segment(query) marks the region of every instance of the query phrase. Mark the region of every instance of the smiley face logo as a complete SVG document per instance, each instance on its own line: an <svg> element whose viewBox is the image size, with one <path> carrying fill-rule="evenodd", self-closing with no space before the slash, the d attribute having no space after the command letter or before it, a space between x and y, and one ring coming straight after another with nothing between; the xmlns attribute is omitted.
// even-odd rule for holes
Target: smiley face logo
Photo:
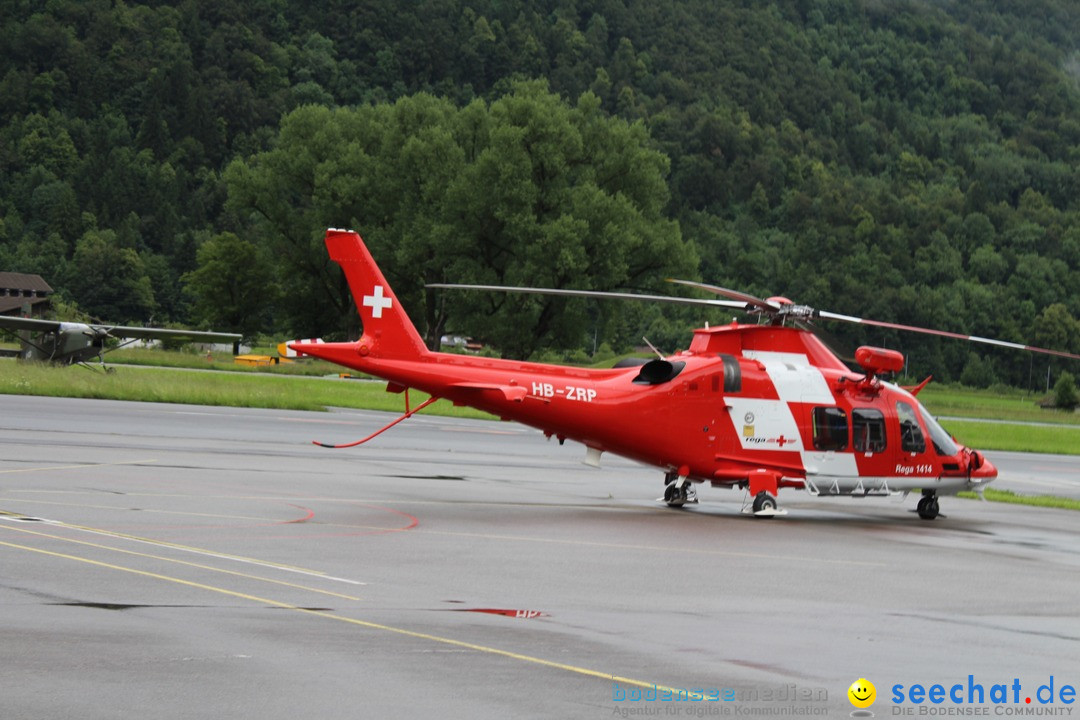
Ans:
<svg viewBox="0 0 1080 720"><path fill-rule="evenodd" d="M873 704L876 698L876 688L872 683L864 678L860 678L851 685L848 690L848 697L853 706L857 708L867 708Z"/></svg>

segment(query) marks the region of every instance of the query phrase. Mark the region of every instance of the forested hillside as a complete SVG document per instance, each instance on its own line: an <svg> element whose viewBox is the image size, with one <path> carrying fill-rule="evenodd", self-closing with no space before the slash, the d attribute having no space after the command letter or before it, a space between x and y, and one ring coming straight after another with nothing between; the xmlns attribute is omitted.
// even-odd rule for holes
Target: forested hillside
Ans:
<svg viewBox="0 0 1080 720"><path fill-rule="evenodd" d="M188 0L176 3L54 0L4 3L0 12L0 269L40 273L83 312L113 321L193 323L254 334L339 337L357 330L340 277L319 245L326 225L350 225L364 233L429 338L445 330L471 333L512 354L635 343L644 329L668 351L696 324L727 318L530 299L440 295L421 288L430 281L505 282L672 292L661 280L673 274L846 313L1080 352L1080 13L1064 0L977 2L790 1L774 3L654 0L451 0L300 3L286 0ZM1044 383L1048 360L960 343L835 328L842 340L895 346L911 354L912 372L978 383Z"/></svg>

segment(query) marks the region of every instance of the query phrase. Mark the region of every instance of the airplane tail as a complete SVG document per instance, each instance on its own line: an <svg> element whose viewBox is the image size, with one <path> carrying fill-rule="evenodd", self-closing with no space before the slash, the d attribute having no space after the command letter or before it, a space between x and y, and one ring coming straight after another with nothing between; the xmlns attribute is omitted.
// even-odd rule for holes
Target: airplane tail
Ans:
<svg viewBox="0 0 1080 720"><path fill-rule="evenodd" d="M362 358L411 358L426 354L428 349L357 232L349 230L328 229L325 240L331 259L340 265L345 274L363 324L363 335L358 343L291 344L296 350L346 365L354 364L337 357L345 344L354 359L358 353Z"/></svg>

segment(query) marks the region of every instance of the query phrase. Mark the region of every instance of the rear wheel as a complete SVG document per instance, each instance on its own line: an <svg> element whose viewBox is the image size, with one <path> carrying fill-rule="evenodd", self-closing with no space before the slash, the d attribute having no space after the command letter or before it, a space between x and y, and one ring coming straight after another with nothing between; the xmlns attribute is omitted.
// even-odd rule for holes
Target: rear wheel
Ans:
<svg viewBox="0 0 1080 720"><path fill-rule="evenodd" d="M670 473L666 478L667 482L664 492L663 500L670 507L681 507L687 504L696 504L698 500L696 495L696 491L693 487L691 481L684 479L680 480L676 475L673 479Z"/></svg>
<svg viewBox="0 0 1080 720"><path fill-rule="evenodd" d="M778 506L776 498L766 491L760 491L755 497L753 504L753 511L756 513L765 510L776 510Z"/></svg>

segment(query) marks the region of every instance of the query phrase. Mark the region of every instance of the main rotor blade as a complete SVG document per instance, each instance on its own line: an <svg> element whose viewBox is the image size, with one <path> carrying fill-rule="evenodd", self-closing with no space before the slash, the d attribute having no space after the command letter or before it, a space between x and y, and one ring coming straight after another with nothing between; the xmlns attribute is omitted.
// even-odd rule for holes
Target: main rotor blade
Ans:
<svg viewBox="0 0 1080 720"><path fill-rule="evenodd" d="M745 310L746 303L730 301L630 293L529 287L440 283L431 283L424 286L429 288L478 290L573 297L612 299L629 299L713 307L721 307Z"/></svg>
<svg viewBox="0 0 1080 720"><path fill-rule="evenodd" d="M751 306L756 307L765 312L773 314L780 310L780 306L776 304L749 294L705 283L669 278L668 282L679 284L711 292Z"/></svg>
<svg viewBox="0 0 1080 720"><path fill-rule="evenodd" d="M1032 346L1011 342L945 331L861 318L824 311L819 311L820 318L873 326L931 335L946 337L980 343L1052 355L1080 360L1080 355L1062 351Z"/></svg>

